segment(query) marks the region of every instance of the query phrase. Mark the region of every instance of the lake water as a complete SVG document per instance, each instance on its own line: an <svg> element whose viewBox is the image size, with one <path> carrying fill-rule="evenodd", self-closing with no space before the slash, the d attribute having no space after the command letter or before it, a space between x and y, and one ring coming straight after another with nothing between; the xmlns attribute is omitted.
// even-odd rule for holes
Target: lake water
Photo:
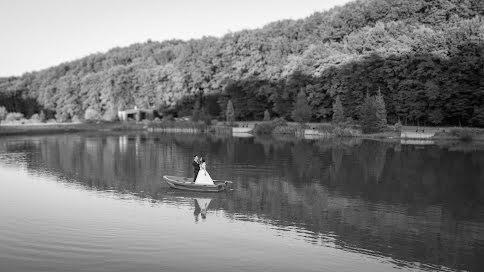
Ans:
<svg viewBox="0 0 484 272"><path fill-rule="evenodd" d="M484 270L484 148L471 144L445 144L417 145L356 139L299 141L181 134L166 134L87 133L77 134L0 137L0 271L385 271ZM161 181L163 175L192 176L191 160L194 153L203 154L207 161L209 172L213 178L233 180L234 191L220 193L188 193L171 189ZM199 208L208 205L206 214Z"/></svg>

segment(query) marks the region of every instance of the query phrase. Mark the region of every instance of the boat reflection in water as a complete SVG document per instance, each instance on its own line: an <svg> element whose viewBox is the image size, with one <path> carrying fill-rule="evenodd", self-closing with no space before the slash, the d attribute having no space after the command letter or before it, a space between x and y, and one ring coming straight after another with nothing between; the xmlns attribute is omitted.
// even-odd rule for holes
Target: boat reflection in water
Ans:
<svg viewBox="0 0 484 272"><path fill-rule="evenodd" d="M207 215L207 211L209 206L212 199L208 198L194 198L194 203L195 207L194 214L195 218L195 222L199 222L199 216L201 216L203 222L204 220L205 222Z"/></svg>

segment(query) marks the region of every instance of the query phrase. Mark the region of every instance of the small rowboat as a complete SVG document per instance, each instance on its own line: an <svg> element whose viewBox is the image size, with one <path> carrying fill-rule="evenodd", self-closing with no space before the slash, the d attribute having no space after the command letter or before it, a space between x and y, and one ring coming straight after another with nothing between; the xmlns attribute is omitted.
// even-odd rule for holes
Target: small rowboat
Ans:
<svg viewBox="0 0 484 272"><path fill-rule="evenodd" d="M162 177L165 181L171 188L183 190L201 192L220 192L226 190L227 188L232 182L230 181L214 180L214 185L210 185L196 184L193 182L193 178L182 177L172 176L166 176L166 175Z"/></svg>

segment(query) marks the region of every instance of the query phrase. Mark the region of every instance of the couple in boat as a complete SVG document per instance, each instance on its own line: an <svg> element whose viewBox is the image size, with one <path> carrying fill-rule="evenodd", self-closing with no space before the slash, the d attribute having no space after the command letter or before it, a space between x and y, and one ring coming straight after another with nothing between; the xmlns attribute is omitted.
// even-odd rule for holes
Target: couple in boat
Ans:
<svg viewBox="0 0 484 272"><path fill-rule="evenodd" d="M206 164L205 160L201 157L198 157L198 155L194 155L194 159L192 163L192 164L194 168L194 177L193 181L195 184L206 185L214 185L212 178L211 178L206 169Z"/></svg>

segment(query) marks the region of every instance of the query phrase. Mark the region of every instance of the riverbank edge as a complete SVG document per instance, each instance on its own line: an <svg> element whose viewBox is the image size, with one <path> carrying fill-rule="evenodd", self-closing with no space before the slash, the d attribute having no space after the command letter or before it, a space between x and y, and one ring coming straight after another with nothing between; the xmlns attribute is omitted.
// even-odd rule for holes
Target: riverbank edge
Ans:
<svg viewBox="0 0 484 272"><path fill-rule="evenodd" d="M32 135L58 133L91 132L96 131L146 131L154 133L158 132L179 133L202 133L213 132L217 133L221 131L230 134L252 134L252 128L246 127L208 126L204 129L192 128L180 128L174 127L158 128L154 128L145 123L123 122L101 122L97 123L45 123L33 124L11 125L0 124L0 136L19 135ZM320 138L356 138L379 139L426 140L433 141L437 140L454 141L461 140L457 137L446 135L436 135L429 137L426 134L421 137L411 137L403 136L402 132L392 131L370 134L362 134L350 136L337 136L315 130L311 130L299 136L295 135L282 135L297 138L301 136L308 136L315 139ZM473 137L472 141L484 141L484 134Z"/></svg>
<svg viewBox="0 0 484 272"><path fill-rule="evenodd" d="M102 123L45 123L33 124L11 125L0 125L0 136L21 135L37 135L42 134L67 133L97 131L146 131L146 125L139 123L126 123L116 122L108 123L104 122Z"/></svg>

